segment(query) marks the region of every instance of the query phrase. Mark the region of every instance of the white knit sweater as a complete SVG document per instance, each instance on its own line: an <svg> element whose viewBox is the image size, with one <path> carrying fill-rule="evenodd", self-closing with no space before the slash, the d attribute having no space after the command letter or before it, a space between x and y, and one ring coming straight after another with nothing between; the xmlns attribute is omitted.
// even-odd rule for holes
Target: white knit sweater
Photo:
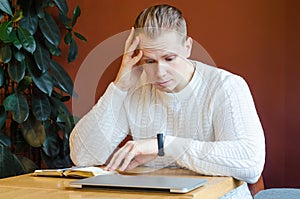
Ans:
<svg viewBox="0 0 300 199"><path fill-rule="evenodd" d="M159 159L153 162L154 165L163 164L175 164L181 167L187 168L198 173L208 175L232 176L235 178L252 184L257 181L263 169L265 158L265 141L262 127L260 123L250 91L245 81L240 77L224 70L209 66L195 60L196 70L190 82L184 89L177 93L166 93L160 91L148 83L144 74L136 88L128 92L121 91L112 82L105 93L91 111L82 118L75 127L70 137L71 157L75 165L98 165L103 164L123 139L130 133L135 140L153 138L159 132L165 134L165 155L163 160ZM249 191L245 183L243 186L223 198L251 198Z"/></svg>

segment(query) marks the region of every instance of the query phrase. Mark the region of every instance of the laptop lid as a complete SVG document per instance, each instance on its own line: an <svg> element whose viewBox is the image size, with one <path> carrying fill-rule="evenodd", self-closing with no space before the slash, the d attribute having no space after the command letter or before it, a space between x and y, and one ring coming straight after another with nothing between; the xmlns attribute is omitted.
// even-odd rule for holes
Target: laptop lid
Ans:
<svg viewBox="0 0 300 199"><path fill-rule="evenodd" d="M70 184L71 187L80 188L88 187L115 188L119 188L142 189L150 189L155 190L168 191L174 193L186 193L203 185L207 182L205 179L193 177L182 177L160 176L144 176L122 175L116 174L118 175L101 175L89 178L73 181Z"/></svg>

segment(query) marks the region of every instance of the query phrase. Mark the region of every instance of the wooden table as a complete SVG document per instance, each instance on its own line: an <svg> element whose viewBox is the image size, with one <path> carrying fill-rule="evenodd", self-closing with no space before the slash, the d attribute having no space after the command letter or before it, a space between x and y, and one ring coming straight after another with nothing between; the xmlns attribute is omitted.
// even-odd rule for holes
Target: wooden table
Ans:
<svg viewBox="0 0 300 199"><path fill-rule="evenodd" d="M203 176L195 173L188 170L171 168L150 171L144 168L140 168L133 171L130 175L161 175L191 177L207 178L207 183L203 186L188 193L184 194L178 194L162 192L156 192L144 190L128 190L92 189L77 189L69 187L69 183L75 179L67 178L41 177L36 177L29 174L22 175L8 178L0 179L0 198L11 199L41 199L39 198L48 199L93 199L99 198L103 199L110 198L118 198L155 199L184 198L198 198L213 199L218 198L229 192L243 183L230 177L215 177Z"/></svg>

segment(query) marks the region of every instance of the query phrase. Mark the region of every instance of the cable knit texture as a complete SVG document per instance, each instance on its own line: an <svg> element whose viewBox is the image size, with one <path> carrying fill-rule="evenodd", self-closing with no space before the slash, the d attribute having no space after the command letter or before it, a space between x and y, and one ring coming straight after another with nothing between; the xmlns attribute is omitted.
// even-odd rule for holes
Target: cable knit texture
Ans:
<svg viewBox="0 0 300 199"><path fill-rule="evenodd" d="M193 60L196 64L195 73L187 86L178 93L166 93L160 91L147 82L145 73L135 88L127 92L120 91L112 82L105 93L91 111L82 118L75 127L70 137L71 157L75 165L96 165L103 164L122 140L130 133L134 140L153 138L159 132L165 134L165 157L155 160L147 165L162 165L166 166L172 164L206 175L232 176L237 179L250 183L255 183L261 174L265 160L265 141L262 127L260 123L250 91L245 81L240 77L224 70L209 66ZM222 198L251 198L251 195L245 183L244 185L232 191Z"/></svg>

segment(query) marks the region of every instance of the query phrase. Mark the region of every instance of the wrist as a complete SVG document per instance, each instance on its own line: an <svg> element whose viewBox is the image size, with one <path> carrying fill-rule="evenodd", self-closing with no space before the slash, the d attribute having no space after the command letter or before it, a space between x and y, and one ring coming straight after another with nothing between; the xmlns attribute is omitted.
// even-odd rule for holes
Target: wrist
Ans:
<svg viewBox="0 0 300 199"><path fill-rule="evenodd" d="M129 86L124 83L119 82L121 81L116 80L113 82L116 87L123 91L127 91L131 88Z"/></svg>

